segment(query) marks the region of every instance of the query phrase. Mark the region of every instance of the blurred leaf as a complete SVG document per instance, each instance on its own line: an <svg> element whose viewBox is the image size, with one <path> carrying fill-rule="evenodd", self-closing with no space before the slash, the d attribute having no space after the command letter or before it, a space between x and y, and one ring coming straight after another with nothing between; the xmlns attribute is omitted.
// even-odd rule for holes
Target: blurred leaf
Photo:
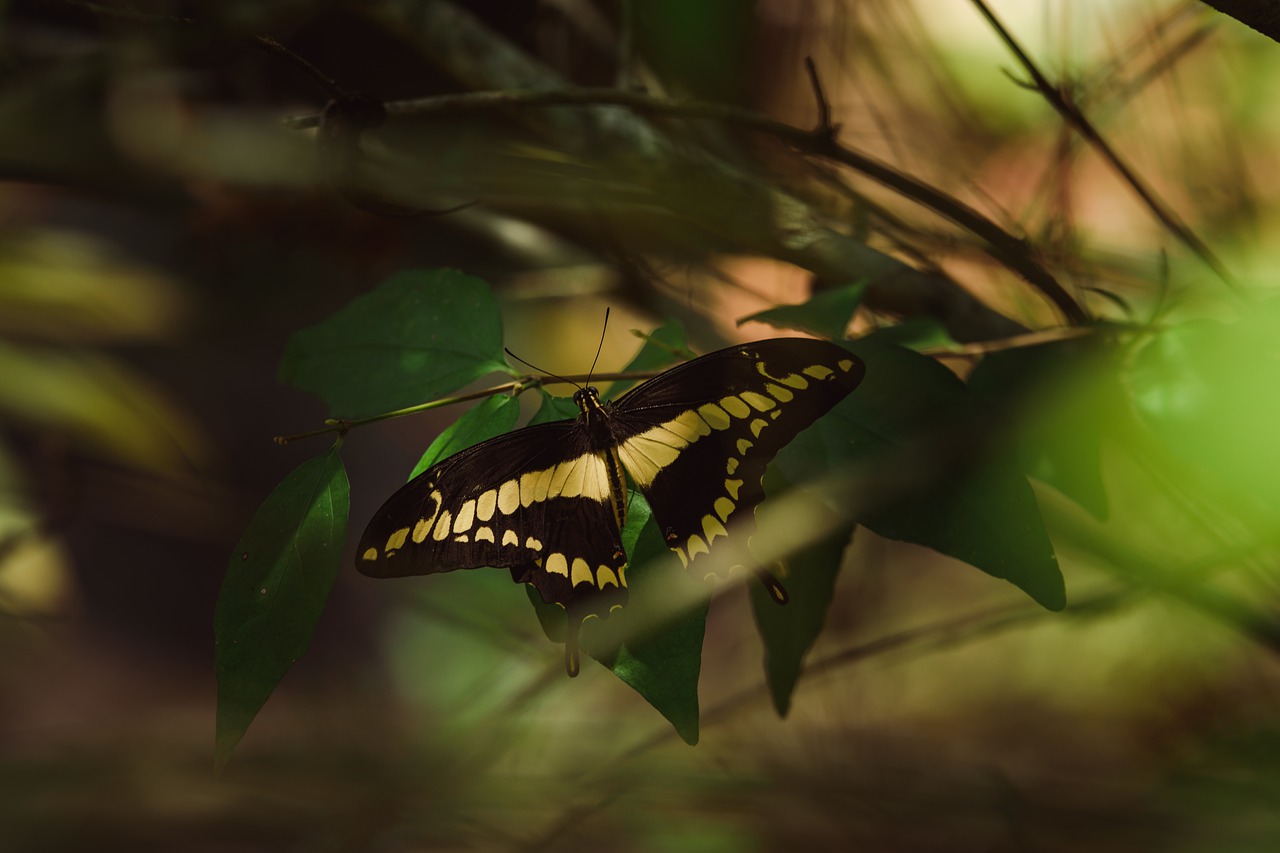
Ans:
<svg viewBox="0 0 1280 853"><path fill-rule="evenodd" d="M0 341L0 414L12 420L67 437L87 449L149 470L166 471L188 467L206 453L196 429L156 391L136 376L105 357L69 350L13 346Z"/></svg>
<svg viewBox="0 0 1280 853"><path fill-rule="evenodd" d="M1015 584L1044 607L1056 610L1065 606L1064 583L1031 488L1016 462L1014 453L982 430L990 424L955 375L931 359L902 348L864 340L847 346L867 363L867 374L861 386L778 455L779 471L795 482L820 480L834 472L849 471L842 500L854 507L855 520L882 536L928 546Z"/></svg>
<svg viewBox="0 0 1280 853"><path fill-rule="evenodd" d="M959 348L960 344L954 340L943 323L933 317L919 317L876 329L861 340L875 342L879 344L893 344L915 350Z"/></svg>
<svg viewBox="0 0 1280 853"><path fill-rule="evenodd" d="M65 342L115 341L152 338L174 331L185 312L184 297L170 280L142 266L120 258L109 244L86 235L49 229L9 235L0 240L0 333Z"/></svg>
<svg viewBox="0 0 1280 853"><path fill-rule="evenodd" d="M781 717L788 713L792 694L801 672L803 660L821 632L833 597L836 580L842 565L844 552L853 534L854 525L845 523L821 539L791 555L785 562L785 573L778 578L787 591L789 600L785 606L777 604L761 583L751 583L749 587L752 609L764 648L765 673L775 708ZM819 501L806 499L797 491L792 499L805 500L810 514L822 516L832 514ZM768 494L781 493L785 488L771 468Z"/></svg>
<svg viewBox="0 0 1280 853"><path fill-rule="evenodd" d="M679 321L672 319L644 337L644 345L624 368L622 372L642 372L668 367L692 355L687 346L685 331ZM631 387L637 384L633 379L616 382L608 389L607 397L615 399Z"/></svg>
<svg viewBox="0 0 1280 853"><path fill-rule="evenodd" d="M1259 306L1245 319L1232 323L1209 321L1188 322L1163 330L1135 355L1128 379L1133 402L1143 420L1177 458L1191 464L1250 502L1261 501L1273 509L1280 505L1280 454L1276 453L1275 427L1280 418L1280 299Z"/></svg>
<svg viewBox="0 0 1280 853"><path fill-rule="evenodd" d="M676 0L648 0L634 5L637 44L646 64L674 91L720 102L742 103L754 16L751 4L735 0L703 0L693 3Z"/></svg>
<svg viewBox="0 0 1280 853"><path fill-rule="evenodd" d="M489 373L509 371L503 359L501 316L495 299L485 281L451 270L403 272L389 278L368 294L359 297L326 320L292 336L280 367L280 379L324 398L336 416L356 418L393 410L443 396Z"/></svg>
<svg viewBox="0 0 1280 853"><path fill-rule="evenodd" d="M542 388L538 388L542 401L538 410L529 421L530 426L567 419L576 419L580 412L579 406L569 397L552 395Z"/></svg>
<svg viewBox="0 0 1280 853"><path fill-rule="evenodd" d="M518 400L514 397L506 394L491 396L459 417L456 421L440 433L424 453L408 477L412 479L433 465L460 451L510 431L515 427L520 411Z"/></svg>
<svg viewBox="0 0 1280 853"><path fill-rule="evenodd" d="M988 354L970 374L968 387L1007 420L1019 445L1024 471L1062 492L1100 520L1106 520L1109 510L1101 464L1101 443L1120 393L1115 353L1105 342L1090 339L1062 341Z"/></svg>
<svg viewBox="0 0 1280 853"><path fill-rule="evenodd" d="M232 554L220 593L214 620L216 643L215 662L218 690L214 769L223 768L253 719L292 664L306 651L337 573L343 553L349 506L349 484L336 446L323 456L305 462L288 475L262 504Z"/></svg>
<svg viewBox="0 0 1280 853"><path fill-rule="evenodd" d="M587 621L583 626L580 640L582 649L614 673L664 716L687 744L695 745L699 738L699 708L697 691L708 602L705 591L680 568L652 522L650 509L643 496L632 491L626 524L622 532L623 546L630 558L627 573L629 597L627 606L604 619ZM542 602L539 594L527 585L528 595L550 640L563 643L565 635L565 614L562 608ZM693 603L688 607L672 607L672 601Z"/></svg>
<svg viewBox="0 0 1280 853"><path fill-rule="evenodd" d="M747 316L737 321L739 326L749 321L763 322L781 329L796 329L835 341L844 340L847 326L859 307L867 286L866 280L853 284L819 291L804 303L796 305L783 305Z"/></svg>

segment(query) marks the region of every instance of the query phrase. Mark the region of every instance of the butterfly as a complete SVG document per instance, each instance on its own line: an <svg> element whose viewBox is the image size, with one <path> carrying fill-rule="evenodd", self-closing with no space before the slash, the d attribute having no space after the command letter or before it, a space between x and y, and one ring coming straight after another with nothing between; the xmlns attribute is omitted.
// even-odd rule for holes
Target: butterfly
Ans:
<svg viewBox="0 0 1280 853"><path fill-rule="evenodd" d="M509 568L514 582L531 584L546 602L564 606L568 619L565 659L570 676L578 673L577 633L582 620L621 608L627 602L627 557L620 538L627 511L629 482L647 498L660 533L691 574L700 579L712 571L718 542L753 533L755 508L765 498L761 481L768 462L798 434L856 389L866 369L858 357L831 342L785 337L730 347L690 360L636 386L614 402L602 401L596 387L582 387L572 397L581 411L577 418L522 428L463 450L428 468L392 495L370 521L356 552L359 571L373 577L398 577L488 566ZM786 603L786 591L766 570L756 571L776 601Z"/></svg>

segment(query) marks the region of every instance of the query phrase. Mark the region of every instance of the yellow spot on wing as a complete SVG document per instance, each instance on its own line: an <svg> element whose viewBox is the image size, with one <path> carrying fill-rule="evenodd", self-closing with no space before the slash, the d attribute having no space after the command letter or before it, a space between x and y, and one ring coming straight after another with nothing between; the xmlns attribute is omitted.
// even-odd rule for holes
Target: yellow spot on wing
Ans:
<svg viewBox="0 0 1280 853"><path fill-rule="evenodd" d="M492 517L496 508L497 498L497 490L490 489L479 496L477 500L476 514L480 521L489 521Z"/></svg>
<svg viewBox="0 0 1280 853"><path fill-rule="evenodd" d="M456 534L464 533L470 529L475 519L476 500L467 500L459 509L453 525L453 532Z"/></svg>
<svg viewBox="0 0 1280 853"><path fill-rule="evenodd" d="M466 534L454 536L454 541L460 543L469 543L469 538Z"/></svg>
<svg viewBox="0 0 1280 853"><path fill-rule="evenodd" d="M823 365L812 365L812 366L804 368L803 372L812 377L819 380L823 380L832 375L834 371Z"/></svg>
<svg viewBox="0 0 1280 853"><path fill-rule="evenodd" d="M847 372L851 369L853 365L853 361L848 359L843 359L838 362L838 366L842 371Z"/></svg>
<svg viewBox="0 0 1280 853"><path fill-rule="evenodd" d="M683 567L687 568L689 561L684 550L679 547L673 549L677 554L681 562Z"/></svg>
<svg viewBox="0 0 1280 853"><path fill-rule="evenodd" d="M714 403L708 403L701 406L697 410L699 414L706 422L711 427L718 430L724 430L730 425L731 419L727 412Z"/></svg>
<svg viewBox="0 0 1280 853"><path fill-rule="evenodd" d="M743 480L727 479L725 482L725 486L726 490L732 499L737 500L740 487L743 485Z"/></svg>
<svg viewBox="0 0 1280 853"><path fill-rule="evenodd" d="M543 543L539 540L531 536L526 538L525 547L530 550L537 551L542 551Z"/></svg>
<svg viewBox="0 0 1280 853"><path fill-rule="evenodd" d="M646 486L651 484L661 470L674 461L687 443L676 434L662 426L658 426L624 441L617 449L620 460L639 486Z"/></svg>
<svg viewBox="0 0 1280 853"><path fill-rule="evenodd" d="M726 497L721 497L716 499L714 506L715 511L722 521L727 521L729 516L735 510L735 505L733 501Z"/></svg>
<svg viewBox="0 0 1280 853"><path fill-rule="evenodd" d="M743 398L736 396L726 396L719 401L720 406L726 410L730 415L740 418L746 417L750 411Z"/></svg>
<svg viewBox="0 0 1280 853"><path fill-rule="evenodd" d="M602 590L607 584L616 587L620 586L618 579L614 572L609 567L601 565L597 570L598 585Z"/></svg>
<svg viewBox="0 0 1280 853"><path fill-rule="evenodd" d="M437 541L442 541L448 536L451 520L451 515L450 511L446 510L441 513L438 521L432 534L432 538Z"/></svg>
<svg viewBox="0 0 1280 853"><path fill-rule="evenodd" d="M568 563L564 554L556 552L548 556L545 563L545 570L550 573L554 573L569 577Z"/></svg>
<svg viewBox="0 0 1280 853"><path fill-rule="evenodd" d="M763 362L757 363L757 371L766 378L798 390L802 390L808 387L808 382L804 377L797 374L790 374L785 377L774 377L768 373Z"/></svg>
<svg viewBox="0 0 1280 853"><path fill-rule="evenodd" d="M744 439L739 439L736 444L737 450L740 455L745 455L749 449L754 445L752 441Z"/></svg>
<svg viewBox="0 0 1280 853"><path fill-rule="evenodd" d="M518 536L514 530L506 530L503 535L502 542L501 541L502 546L519 546L519 540Z"/></svg>
<svg viewBox="0 0 1280 853"><path fill-rule="evenodd" d="M410 528L406 527L393 532L389 537L384 550L389 553L397 550L403 547L410 532Z"/></svg>
<svg viewBox="0 0 1280 853"><path fill-rule="evenodd" d="M692 535L688 541L688 552L690 562L699 552L704 553L709 553L709 548L706 542L698 535Z"/></svg>
<svg viewBox="0 0 1280 853"><path fill-rule="evenodd" d="M481 526L476 530L475 537L476 541L478 542L482 541L495 542L494 534L491 528L486 526Z"/></svg>
<svg viewBox="0 0 1280 853"><path fill-rule="evenodd" d="M702 524L703 532L706 537L708 544L714 541L715 536L728 536L727 530L724 527L714 516L708 514L702 518Z"/></svg>
<svg viewBox="0 0 1280 853"><path fill-rule="evenodd" d="M726 473L732 475L737 469L741 461L735 457L730 457L726 463Z"/></svg>
<svg viewBox="0 0 1280 853"><path fill-rule="evenodd" d="M626 565L618 567L617 574L621 588L627 588L627 582L625 574Z"/></svg>
<svg viewBox="0 0 1280 853"><path fill-rule="evenodd" d="M372 547L367 549L362 555L362 559L366 561L375 561L378 557L378 553L377 549Z"/></svg>
<svg viewBox="0 0 1280 853"><path fill-rule="evenodd" d="M757 418L752 421L750 425L751 430L754 436L759 437L760 433L768 426L768 422L761 418Z"/></svg>
<svg viewBox="0 0 1280 853"><path fill-rule="evenodd" d="M663 426L687 442L692 443L699 438L711 434L711 429L707 422L694 409L683 413L673 420L666 422Z"/></svg>
<svg viewBox="0 0 1280 853"><path fill-rule="evenodd" d="M417 521L413 529L412 536L412 540L416 543L422 543L427 537L430 532L432 523L435 517L434 514L429 518L422 518Z"/></svg>
<svg viewBox="0 0 1280 853"><path fill-rule="evenodd" d="M580 557L575 557L572 562L571 581L574 586L583 583L594 585L594 577L589 566L585 560Z"/></svg>
<svg viewBox="0 0 1280 853"><path fill-rule="evenodd" d="M766 383L766 392L781 402L785 403L794 399L794 394L785 388L775 383Z"/></svg>
<svg viewBox="0 0 1280 853"><path fill-rule="evenodd" d="M751 407L759 411L766 411L773 408L777 405L775 401L765 396L755 392L747 391L742 393L742 398L751 405Z"/></svg>
<svg viewBox="0 0 1280 853"><path fill-rule="evenodd" d="M500 512L507 515L515 512L519 505L519 484L517 480L510 480L501 484L498 491L497 505Z"/></svg>

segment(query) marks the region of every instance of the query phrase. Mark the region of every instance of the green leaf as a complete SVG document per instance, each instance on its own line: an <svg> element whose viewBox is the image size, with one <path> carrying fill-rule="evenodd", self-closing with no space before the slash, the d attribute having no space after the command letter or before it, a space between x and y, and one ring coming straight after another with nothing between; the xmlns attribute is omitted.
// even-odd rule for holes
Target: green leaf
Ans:
<svg viewBox="0 0 1280 853"><path fill-rule="evenodd" d="M785 606L779 606L760 582L749 584L752 609L765 651L765 673L774 705L780 717L788 713L792 694L801 672L804 659L822 630L846 549L853 534L854 524L837 524L832 532L788 557L779 578L787 590L789 601ZM819 501L805 498L801 492L793 492L791 500L804 501L806 513L813 517L830 516L831 512ZM783 479L770 469L767 494L779 494L786 489Z"/></svg>
<svg viewBox="0 0 1280 853"><path fill-rule="evenodd" d="M778 328L801 330L834 341L845 339L845 330L860 304L867 286L866 280L852 284L828 289L817 292L803 304L778 306L743 318L738 321L739 326L749 321L763 322Z"/></svg>
<svg viewBox="0 0 1280 853"><path fill-rule="evenodd" d="M644 345L621 372L640 372L669 367L680 361L693 356L687 345L684 327L674 318L644 337ZM607 397L615 399L638 382L632 380L623 380L614 383L608 390Z"/></svg>
<svg viewBox="0 0 1280 853"><path fill-rule="evenodd" d="M961 380L933 360L903 348L863 340L849 346L867 365L866 378L860 387L780 453L777 462L785 476L796 482L830 479L831 472L849 472L835 485L845 489L840 499L856 521L885 537L921 544L964 561L992 575L1014 583L1044 607L1056 610L1065 606L1064 582L1032 491L1011 450L992 432L990 415L971 398Z"/></svg>
<svg viewBox="0 0 1280 853"><path fill-rule="evenodd" d="M485 281L450 270L403 272L392 277L319 324L296 333L289 342L280 369L281 380L323 397L335 415L355 419L401 408L446 395L489 373L509 371L503 359L501 317L497 302Z"/></svg>
<svg viewBox="0 0 1280 853"><path fill-rule="evenodd" d="M343 553L349 505L349 485L336 445L326 455L304 462L281 482L258 510L231 556L215 611L215 670L218 688L215 746L215 769L221 771L253 719L292 664L306 651L338 570Z"/></svg>
<svg viewBox="0 0 1280 853"><path fill-rule="evenodd" d="M1141 349L1133 360L1128 379L1133 405L1147 426L1175 458L1197 469L1217 485L1248 503L1273 508L1280 506L1280 455L1276 451L1276 424L1280 422L1280 345L1280 299L1256 305L1245 319L1232 323L1197 321L1183 323L1162 331Z"/></svg>
<svg viewBox="0 0 1280 853"><path fill-rule="evenodd" d="M1099 520L1105 520L1110 512L1102 475L1101 444L1120 396L1116 351L1102 341L1087 339L1056 342L988 354L972 372L967 386L1005 420L1018 443L1023 470L1075 501Z"/></svg>
<svg viewBox="0 0 1280 853"><path fill-rule="evenodd" d="M519 416L520 408L517 398L507 395L496 395L488 398L459 417L455 422L440 433L424 453L408 478L412 479L433 465L461 451L494 437L505 434L514 428Z"/></svg>
<svg viewBox="0 0 1280 853"><path fill-rule="evenodd" d="M569 397L551 395L544 388L538 388L542 401L538 410L529 421L529 426L569 419L576 419L580 412L579 406Z"/></svg>
<svg viewBox="0 0 1280 853"><path fill-rule="evenodd" d="M629 558L628 578L629 600L627 606L604 619L585 622L580 639L582 649L631 687L669 721L686 744L695 745L699 738L699 708L697 691L708 602L706 591L679 566L651 519L651 510L641 494L632 492L622 539ZM554 642L563 642L565 635L565 613L560 607L545 604L531 586L527 588L545 632Z"/></svg>

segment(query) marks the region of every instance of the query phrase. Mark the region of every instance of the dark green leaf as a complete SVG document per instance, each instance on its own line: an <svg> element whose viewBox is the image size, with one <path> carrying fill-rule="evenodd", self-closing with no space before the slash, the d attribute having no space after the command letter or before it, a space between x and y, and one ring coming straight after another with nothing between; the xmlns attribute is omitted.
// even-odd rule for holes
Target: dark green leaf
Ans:
<svg viewBox="0 0 1280 853"><path fill-rule="evenodd" d="M1089 339L1057 342L988 354L969 376L969 388L1003 418L1018 443L1023 470L1071 498L1101 521L1108 516L1108 503L1101 469L1101 440L1109 425L1119 393L1115 352L1103 343Z"/></svg>
<svg viewBox="0 0 1280 853"><path fill-rule="evenodd" d="M688 350L684 328L677 320L671 320L645 337L645 342L636 355L621 372L637 372L648 371L671 366L678 362L692 357L693 353ZM605 396L615 399L637 382L625 380L614 383Z"/></svg>
<svg viewBox="0 0 1280 853"><path fill-rule="evenodd" d="M337 416L357 418L402 408L445 395L488 373L508 370L503 358L501 318L498 305L485 281L451 270L403 272L392 277L316 326L300 331L290 340L280 370L281 380L321 396Z"/></svg>
<svg viewBox="0 0 1280 853"><path fill-rule="evenodd" d="M530 420L528 425L532 426L561 420L576 419L580 412L579 408L572 398L552 395L545 391L545 389L538 388L542 401L538 410Z"/></svg>
<svg viewBox="0 0 1280 853"><path fill-rule="evenodd" d="M779 469L791 480L802 483L845 470L841 500L854 519L884 537L921 544L962 560L994 576L1011 581L1044 607L1056 610L1066 606L1063 579L1030 486L1015 457L992 430L990 415L969 396L965 387L950 371L928 358L899 347L861 341L847 347L864 359L868 369L862 386L779 454Z"/></svg>
<svg viewBox="0 0 1280 853"><path fill-rule="evenodd" d="M349 488L346 474L336 447L323 456L305 462L286 477L260 507L232 554L219 597L214 622L216 643L215 666L218 688L214 767L223 768L251 722L291 665L306 651L341 562L349 507Z"/></svg>
<svg viewBox="0 0 1280 853"><path fill-rule="evenodd" d="M846 328L860 304L868 282L861 282L816 292L807 302L797 305L783 305L739 319L738 325L751 321L763 322L778 328L800 330L838 342L844 338Z"/></svg>
<svg viewBox="0 0 1280 853"><path fill-rule="evenodd" d="M627 573L630 594L627 606L603 620L589 620L582 628L581 642L583 650L611 670L671 722L680 737L692 746L699 739L699 710L697 690L708 602L706 593L677 563L650 519L650 509L642 496L632 492L627 522L623 532L623 545L631 560ZM565 616L562 608L544 604L530 586L529 596L550 639L562 643L565 635Z"/></svg>
<svg viewBox="0 0 1280 853"><path fill-rule="evenodd" d="M936 349L952 349L961 346L951 336L945 325L934 317L920 317L877 329L862 339L880 344L894 344L915 350Z"/></svg>
<svg viewBox="0 0 1280 853"><path fill-rule="evenodd" d="M789 602L785 605L778 605L760 582L749 584L752 609L765 651L765 671L773 702L779 715L784 717L788 712L792 694L801 672L803 660L821 632L845 551L853 533L854 524L836 522L834 531L790 556L785 563L785 572L778 577L788 592ZM806 500L802 493L794 493L791 499L805 501L807 514L813 517L831 516L831 512L818 500ZM770 473L767 494L784 492L783 478Z"/></svg>
<svg viewBox="0 0 1280 853"><path fill-rule="evenodd" d="M519 416L520 408L517 398L507 395L491 396L461 416L432 442L414 468L408 479L415 477L433 465L460 451L486 440L506 433L514 428Z"/></svg>

